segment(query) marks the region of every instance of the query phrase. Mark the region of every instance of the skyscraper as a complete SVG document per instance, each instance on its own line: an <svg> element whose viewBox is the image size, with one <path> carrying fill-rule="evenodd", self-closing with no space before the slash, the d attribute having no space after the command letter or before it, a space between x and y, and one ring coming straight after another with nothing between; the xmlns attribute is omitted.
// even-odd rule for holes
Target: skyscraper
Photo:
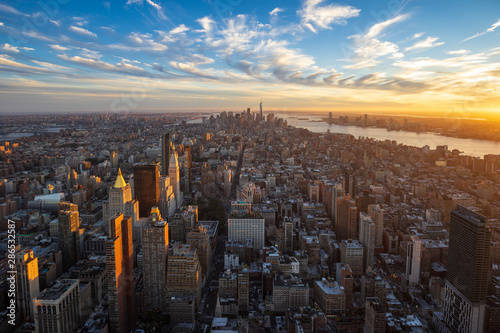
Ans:
<svg viewBox="0 0 500 333"><path fill-rule="evenodd" d="M114 184L109 191L108 200L103 203L103 217L106 230L109 230L109 221L112 216L117 213L122 213L126 216L131 216L133 224L139 219L139 205L138 201L132 198L132 193L130 184L126 183L123 177L120 169L118 169L118 174Z"/></svg>
<svg viewBox="0 0 500 333"><path fill-rule="evenodd" d="M229 241L235 241L244 244L249 239L253 240L254 249L259 250L264 246L265 236L265 220L257 210L249 210L248 212L244 211L233 211L228 219L228 237ZM251 207L251 204L243 202Z"/></svg>
<svg viewBox="0 0 500 333"><path fill-rule="evenodd" d="M168 176L169 174L169 162L171 154L171 146L170 133L165 133L161 138L161 144L162 154L161 165L162 169L161 174L163 176Z"/></svg>
<svg viewBox="0 0 500 333"><path fill-rule="evenodd" d="M420 273L422 250L422 242L417 236L413 236L410 241L407 242L406 271L406 278L410 285L415 285L419 283L420 279Z"/></svg>
<svg viewBox="0 0 500 333"><path fill-rule="evenodd" d="M444 305L444 321L453 332L482 332L484 324L485 302L487 291L491 234L491 230L487 226L485 217L458 204L456 209L451 211L450 220L450 235Z"/></svg>
<svg viewBox="0 0 500 333"><path fill-rule="evenodd" d="M33 299L38 296L40 292L39 287L38 264L38 258L36 257L31 249L19 251L16 255L16 264L17 280L16 284L18 289L16 294L18 303L18 307L25 318L28 317L33 321L34 319Z"/></svg>
<svg viewBox="0 0 500 333"><path fill-rule="evenodd" d="M78 242L79 237L78 235L78 231L80 224L78 206L69 202L59 202L59 246L62 252L63 258L63 267L64 271L68 270L72 266L78 261L80 254Z"/></svg>
<svg viewBox="0 0 500 333"><path fill-rule="evenodd" d="M144 290L145 306L146 310L167 310L167 291L166 287L167 271L168 244L169 240L167 223L163 220L157 207L153 207L150 212L148 223L143 229L142 234L142 245L144 284Z"/></svg>
<svg viewBox="0 0 500 333"><path fill-rule="evenodd" d="M338 240L351 239L357 239L357 211L356 202L348 195L346 195L337 199L337 203L335 223L335 232Z"/></svg>
<svg viewBox="0 0 500 333"><path fill-rule="evenodd" d="M263 114L263 105L262 100L261 98L260 107L260 120L263 120L264 119Z"/></svg>
<svg viewBox="0 0 500 333"><path fill-rule="evenodd" d="M171 153L171 156L169 166L169 172L170 182L173 188L174 195L176 200L177 207L181 207L183 201L182 194L180 186L180 172L177 153L174 149Z"/></svg>
<svg viewBox="0 0 500 333"><path fill-rule="evenodd" d="M369 215L363 212L360 213L359 232L359 238L360 242L363 246L364 254L364 268L366 269L368 266L373 268L375 263L375 256L374 252L375 246L375 232L376 230L375 225Z"/></svg>
<svg viewBox="0 0 500 333"><path fill-rule="evenodd" d="M139 203L139 217L147 217L152 207L157 207L158 205L160 194L159 181L160 175L158 162L151 162L153 163L135 164L134 167L134 190L135 198Z"/></svg>
<svg viewBox="0 0 500 333"><path fill-rule="evenodd" d="M184 157L184 161L185 171L184 175L185 181L185 188L184 192L189 195L191 194L191 180L192 160L192 147L190 146L186 146L185 148Z"/></svg>
<svg viewBox="0 0 500 333"><path fill-rule="evenodd" d="M186 238L186 242L192 246L197 252L200 263L204 277L207 273L210 265L211 250L211 246L209 236L207 230L204 226L200 224L191 229L187 234Z"/></svg>
<svg viewBox="0 0 500 333"><path fill-rule="evenodd" d="M132 219L128 216L124 217L122 213L116 213L110 220L109 238L106 242L106 263L109 306L110 332L127 332L132 328L135 321L134 306L134 283L133 260L133 250Z"/></svg>
<svg viewBox="0 0 500 333"><path fill-rule="evenodd" d="M355 175L346 173L344 176L343 181L343 188L345 193L350 195L352 197L351 198L355 199L357 194L357 179Z"/></svg>

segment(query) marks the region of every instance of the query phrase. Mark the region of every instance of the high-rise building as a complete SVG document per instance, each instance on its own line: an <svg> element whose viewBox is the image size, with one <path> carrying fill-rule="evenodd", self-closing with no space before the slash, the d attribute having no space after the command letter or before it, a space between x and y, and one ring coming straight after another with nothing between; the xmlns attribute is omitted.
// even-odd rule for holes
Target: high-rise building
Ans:
<svg viewBox="0 0 500 333"><path fill-rule="evenodd" d="M159 208L161 215L165 217L170 217L174 215L177 208L174 194L172 186L170 182L170 177L166 176L161 176L159 180L160 195Z"/></svg>
<svg viewBox="0 0 500 333"><path fill-rule="evenodd" d="M167 270L167 284L166 282L168 297L169 298L177 296L185 296L187 295L195 297L196 307L197 309L201 301L202 283L202 271L196 249L189 244L176 244L169 250Z"/></svg>
<svg viewBox="0 0 500 333"><path fill-rule="evenodd" d="M162 218L157 207L152 207L147 225L143 228L142 235L142 246L144 282L144 288L145 308L148 310L167 310L167 268L168 246L169 241L168 232L168 225Z"/></svg>
<svg viewBox="0 0 500 333"><path fill-rule="evenodd" d="M487 225L485 217L458 204L456 209L451 211L450 220L450 229L447 272L444 301L444 321L453 332L482 332L484 326L485 302L487 293L489 262L491 235L491 231Z"/></svg>
<svg viewBox="0 0 500 333"><path fill-rule="evenodd" d="M260 106L260 120L263 120L264 119L263 112L263 103L261 99Z"/></svg>
<svg viewBox="0 0 500 333"><path fill-rule="evenodd" d="M137 164L134 165L134 190L135 198L139 203L139 217L147 217L152 207L157 207L158 205L160 195L159 182L160 175L159 170L159 163L158 162Z"/></svg>
<svg viewBox="0 0 500 333"><path fill-rule="evenodd" d="M238 242L244 244L248 239L252 239L254 248L256 250L262 249L264 245L265 235L265 220L259 212L255 210L243 211L235 211L228 217L228 240L231 242Z"/></svg>
<svg viewBox="0 0 500 333"><path fill-rule="evenodd" d="M65 272L67 270L77 262L80 256L79 235L80 220L79 217L78 206L69 202L59 202L59 246L63 256L63 268Z"/></svg>
<svg viewBox="0 0 500 333"><path fill-rule="evenodd" d="M355 175L346 173L344 176L343 181L343 188L345 193L350 195L352 199L353 198L356 198L357 192L357 179Z"/></svg>
<svg viewBox="0 0 500 333"><path fill-rule="evenodd" d="M293 223L290 219L284 221L284 229L285 247L285 251L291 253L293 250Z"/></svg>
<svg viewBox="0 0 500 333"><path fill-rule="evenodd" d="M371 218L368 214L362 212L360 213L359 232L359 242L363 245L364 255L364 268L371 267L373 268L375 263L375 236L376 228Z"/></svg>
<svg viewBox="0 0 500 333"><path fill-rule="evenodd" d="M183 196L180 185L180 170L178 160L177 152L174 150L172 150L171 155L169 166L169 172L170 182L173 188L173 192L176 200L177 207L181 207L183 200Z"/></svg>
<svg viewBox="0 0 500 333"><path fill-rule="evenodd" d="M249 305L250 295L249 291L250 287L249 272L249 268L246 266L239 270L238 275L237 289L238 301L238 307L239 313L247 313L249 309Z"/></svg>
<svg viewBox="0 0 500 333"><path fill-rule="evenodd" d="M420 272L422 253L422 242L417 236L413 236L410 241L407 242L406 271L406 278L410 285L417 285L420 280Z"/></svg>
<svg viewBox="0 0 500 333"><path fill-rule="evenodd" d="M21 309L21 312L24 318L30 317L29 318L31 322L34 318L33 299L40 294L39 285L38 258L36 257L31 249L26 249L16 253L16 269L17 277L16 275L17 294L16 294L18 305L18 309Z"/></svg>
<svg viewBox="0 0 500 333"><path fill-rule="evenodd" d="M337 199L336 215L335 224L335 232L338 240L351 239L357 239L357 224L358 220L357 215L357 211L356 202L348 195L346 195Z"/></svg>
<svg viewBox="0 0 500 333"><path fill-rule="evenodd" d="M186 242L196 249L202 270L203 276L206 276L210 266L211 250L211 246L209 236L206 228L202 225L197 225L188 232L186 238Z"/></svg>
<svg viewBox="0 0 500 333"><path fill-rule="evenodd" d="M361 276L363 269L363 247L358 240L342 240L341 245L341 264L347 264L352 270L354 278L359 278Z"/></svg>
<svg viewBox="0 0 500 333"><path fill-rule="evenodd" d="M80 295L79 280L75 279L64 279L58 281L51 287L44 290L33 300L35 312L35 331L38 333L60 333L73 332L78 328L80 321Z"/></svg>
<svg viewBox="0 0 500 333"><path fill-rule="evenodd" d="M120 169L118 169L118 174L114 184L109 190L108 200L103 203L103 217L106 230L109 231L109 223L112 216L117 213L123 213L124 216L130 216L135 224L139 218L139 205L138 201L132 198L132 192L130 184L126 183L123 177Z"/></svg>
<svg viewBox="0 0 500 333"><path fill-rule="evenodd" d="M365 328L364 332L371 333L382 333L386 332L386 312L385 308L378 298L374 297L367 297L366 300L365 323Z"/></svg>
<svg viewBox="0 0 500 333"><path fill-rule="evenodd" d="M192 170L192 146L185 146L184 159L184 180L185 184L184 188L184 192L189 195L191 194L191 180L192 174L191 176Z"/></svg>
<svg viewBox="0 0 500 333"><path fill-rule="evenodd" d="M135 321L134 307L134 272L132 224L132 218L128 216L124 217L120 212L111 217L110 224L109 237L106 242L106 260L107 282L109 302L109 310L110 332L127 332L132 329Z"/></svg>
<svg viewBox="0 0 500 333"><path fill-rule="evenodd" d="M383 225L384 219L384 210L378 205L374 205L372 204L368 206L368 214L371 218L375 225L375 247L379 247L383 245L383 233L384 223Z"/></svg>
<svg viewBox="0 0 500 333"><path fill-rule="evenodd" d="M161 140L161 150L162 148L161 157L161 166L162 168L161 175L165 177L169 176L169 162L171 154L171 146L170 133L167 133L162 135Z"/></svg>

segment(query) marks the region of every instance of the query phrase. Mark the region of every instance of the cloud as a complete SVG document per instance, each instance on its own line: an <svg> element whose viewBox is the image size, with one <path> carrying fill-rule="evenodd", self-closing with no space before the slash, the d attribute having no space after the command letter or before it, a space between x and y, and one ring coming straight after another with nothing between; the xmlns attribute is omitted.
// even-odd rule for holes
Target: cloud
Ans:
<svg viewBox="0 0 500 333"><path fill-rule="evenodd" d="M339 5L331 4L323 6L318 6L325 1L323 0L306 0L303 5L302 9L298 10L297 13L301 18L301 23L310 30L316 34L318 30L331 29L330 25L335 24L346 24L348 18L356 17L359 16L360 10L350 6Z"/></svg>
<svg viewBox="0 0 500 333"><path fill-rule="evenodd" d="M19 47L13 46L7 43L5 43L2 48L7 51L10 52L14 53L18 53L20 52L19 49L21 49L27 51L31 51L35 50L33 48L25 47Z"/></svg>
<svg viewBox="0 0 500 333"><path fill-rule="evenodd" d="M391 58L400 58L404 56L399 50L399 46L394 43L387 41L383 41L378 38L387 28L404 20L410 16L407 14L402 14L388 20L374 24L368 30L364 35L354 35L347 37L353 41L352 43L353 54L349 60L353 63L343 67L347 69L361 69L374 67L380 63L378 58L387 56Z"/></svg>
<svg viewBox="0 0 500 333"><path fill-rule="evenodd" d="M111 7L111 2L107 1L104 1L103 4L104 7L109 10Z"/></svg>
<svg viewBox="0 0 500 333"><path fill-rule="evenodd" d="M145 0L147 4L154 8L160 19L165 20L167 19L167 16L166 16L162 7L162 6L157 3L156 3L151 0ZM144 0L128 0L126 3L126 5L142 5L144 4Z"/></svg>
<svg viewBox="0 0 500 333"><path fill-rule="evenodd" d="M423 33L417 33L413 35L412 38L413 39L417 39L423 36L425 34Z"/></svg>
<svg viewBox="0 0 500 333"><path fill-rule="evenodd" d="M480 33L478 33L476 34L463 40L462 42L468 41L469 40L483 35L487 33L495 31L496 28L500 26L500 18L498 21L491 25L492 26L485 31Z"/></svg>
<svg viewBox="0 0 500 333"><path fill-rule="evenodd" d="M13 14L20 15L25 15L13 7L8 5L2 4L0 4L0 11L1 11Z"/></svg>
<svg viewBox="0 0 500 333"><path fill-rule="evenodd" d="M4 26L4 23L2 22L0 22L0 26Z"/></svg>
<svg viewBox="0 0 500 333"><path fill-rule="evenodd" d="M274 16L278 14L279 13L284 11L284 9L277 7L270 12L268 13L272 16Z"/></svg>
<svg viewBox="0 0 500 333"><path fill-rule="evenodd" d="M87 36L90 37L96 37L98 36L94 33L86 29L79 27L71 25L69 29L70 30L81 35Z"/></svg>
<svg viewBox="0 0 500 333"><path fill-rule="evenodd" d="M65 51L70 49L67 47L62 46L55 44L57 45L50 45L51 48L58 51Z"/></svg>
<svg viewBox="0 0 500 333"><path fill-rule="evenodd" d="M435 42L440 38L436 37L432 37L428 36L425 40L418 41L413 45L409 47L406 48L405 51L409 51L419 49L425 49L439 46L444 44L444 42Z"/></svg>
<svg viewBox="0 0 500 333"><path fill-rule="evenodd" d="M365 35L364 37L368 39L374 38L379 36L384 30L392 25L400 22L403 21L409 17L408 13L403 15L399 15L393 18L376 24L371 27Z"/></svg>
<svg viewBox="0 0 500 333"><path fill-rule="evenodd" d="M479 54L465 55L457 57L448 58L440 60L427 57L422 57L416 58L406 61L400 60L394 63L394 66L401 67L407 69L418 70L423 68L436 67L455 68L468 67L472 65L480 64L486 62L488 58L482 53L477 53Z"/></svg>
<svg viewBox="0 0 500 333"><path fill-rule="evenodd" d="M58 27L62 26L61 25L60 21L55 20L51 20L49 21Z"/></svg>
<svg viewBox="0 0 500 333"><path fill-rule="evenodd" d="M470 51L468 50L463 49L459 50L447 51L446 53L450 55L462 55L470 53Z"/></svg>

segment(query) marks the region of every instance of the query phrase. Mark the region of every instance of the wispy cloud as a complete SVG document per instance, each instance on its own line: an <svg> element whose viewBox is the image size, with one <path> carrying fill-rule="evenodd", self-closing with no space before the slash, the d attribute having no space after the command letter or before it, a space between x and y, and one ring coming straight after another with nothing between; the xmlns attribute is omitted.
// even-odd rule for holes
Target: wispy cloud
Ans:
<svg viewBox="0 0 500 333"><path fill-rule="evenodd" d="M432 37L428 36L426 39L418 41L413 45L409 47L406 48L405 51L408 51L420 49L426 49L439 46L444 44L444 42L435 42L440 38L436 37Z"/></svg>
<svg viewBox="0 0 500 333"><path fill-rule="evenodd" d="M8 5L2 4L0 4L0 11L17 15L25 15L13 7Z"/></svg>
<svg viewBox="0 0 500 333"><path fill-rule="evenodd" d="M332 4L321 6L319 5L326 0L306 0L303 5L302 9L298 10L297 13L301 18L301 23L310 30L316 34L318 30L331 29L331 24L346 24L348 18L356 17L359 16L360 10L354 7L346 5L340 5Z"/></svg>
<svg viewBox="0 0 500 333"><path fill-rule="evenodd" d="M104 1L103 4L104 7L109 10L111 7L111 2L107 1Z"/></svg>
<svg viewBox="0 0 500 333"><path fill-rule="evenodd" d="M69 31L70 30L81 35L87 36L90 37L97 37L97 34L94 33L88 30L81 27L75 26L73 25L69 27Z"/></svg>
<svg viewBox="0 0 500 333"><path fill-rule="evenodd" d="M284 11L284 9L277 7L268 13L272 16L279 15L277 14Z"/></svg>
<svg viewBox="0 0 500 333"><path fill-rule="evenodd" d="M160 19L165 20L167 19L167 16L165 14L164 10L161 5L151 0L145 0L147 4L154 8L157 14ZM144 0L127 0L126 5L142 5L144 4Z"/></svg>
<svg viewBox="0 0 500 333"><path fill-rule="evenodd" d="M462 42L464 42L480 36L481 36L490 32L494 32L500 25L500 18L498 21L491 25L492 26L485 31L480 33L478 33L476 34L463 40Z"/></svg>
<svg viewBox="0 0 500 333"><path fill-rule="evenodd" d="M58 51L65 51L70 49L67 47L62 46L55 44L57 45L50 45L51 48Z"/></svg>
<svg viewBox="0 0 500 333"><path fill-rule="evenodd" d="M447 51L446 53L450 55L464 55L470 53L470 51L469 50L461 49L462 50L457 50Z"/></svg>
<svg viewBox="0 0 500 333"><path fill-rule="evenodd" d="M381 57L388 56L391 58L400 58L404 56L400 51L398 45L389 41L379 40L385 30L391 26L401 22L408 18L409 14L402 14L385 21L377 23L370 27L364 35L357 34L347 37L353 41L352 50L353 48L353 54L349 60L352 63L343 67L347 69L357 69L372 68L379 64L381 60L376 60Z"/></svg>

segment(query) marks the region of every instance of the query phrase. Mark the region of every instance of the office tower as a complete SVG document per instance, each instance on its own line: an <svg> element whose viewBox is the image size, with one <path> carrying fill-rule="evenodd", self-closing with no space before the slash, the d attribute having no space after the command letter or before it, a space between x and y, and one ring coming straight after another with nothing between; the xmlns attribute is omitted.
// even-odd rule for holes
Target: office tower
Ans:
<svg viewBox="0 0 500 333"><path fill-rule="evenodd" d="M406 278L410 285L411 286L419 284L420 278L420 271L422 252L422 242L417 236L413 236L410 241L407 242L406 271Z"/></svg>
<svg viewBox="0 0 500 333"><path fill-rule="evenodd" d="M34 299L35 317L35 329L37 333L62 333L73 332L78 328L80 321L80 295L79 280L75 279L63 279L57 281L53 286L44 290Z"/></svg>
<svg viewBox="0 0 500 333"><path fill-rule="evenodd" d="M175 244L169 252L167 269L167 284L166 282L168 298L179 296L191 296L195 297L196 307L197 309L201 301L202 283L202 271L196 249L189 244Z"/></svg>
<svg viewBox="0 0 500 333"><path fill-rule="evenodd" d="M378 205L369 205L368 208L368 214L371 218L375 225L375 246L378 247L382 246L383 244L384 212L384 210Z"/></svg>
<svg viewBox="0 0 500 333"><path fill-rule="evenodd" d="M147 217L152 207L157 207L158 205L160 192L159 187L159 181L160 175L158 162L152 162L154 163L134 164L134 190L135 198L139 203L139 217Z"/></svg>
<svg viewBox="0 0 500 333"><path fill-rule="evenodd" d="M250 238L253 242L254 250L260 250L264 246L265 234L265 220L259 212L255 210L251 210L247 212L241 211L235 211L228 217L228 240L231 242L238 242L244 244Z"/></svg>
<svg viewBox="0 0 500 333"><path fill-rule="evenodd" d="M191 182L192 162L192 148L191 146L187 146L185 147L184 158L184 165L185 171L184 175L185 181L185 188L184 192L190 195L191 193Z"/></svg>
<svg viewBox="0 0 500 333"><path fill-rule="evenodd" d="M260 120L263 120L264 119L263 112L263 104L261 99L260 106Z"/></svg>
<svg viewBox="0 0 500 333"><path fill-rule="evenodd" d="M211 250L211 246L209 236L206 228L202 225L197 225L188 232L186 238L186 243L191 245L195 249L196 249L202 270L203 276L207 275L210 266Z"/></svg>
<svg viewBox="0 0 500 333"><path fill-rule="evenodd" d="M355 201L351 199L350 195L346 195L337 199L337 203L335 225L335 232L338 240L353 239L357 239L357 209Z"/></svg>
<svg viewBox="0 0 500 333"><path fill-rule="evenodd" d="M106 260L107 282L109 302L109 311L110 331L123 333L131 330L135 322L134 305L134 284L132 220L129 216L124 216L120 213L111 216L110 223L109 237L106 242Z"/></svg>
<svg viewBox="0 0 500 333"><path fill-rule="evenodd" d="M168 246L169 241L168 232L168 225L162 218L157 207L152 207L147 225L143 228L142 237L143 272L144 274L144 290L145 306L146 310L167 310L167 268Z"/></svg>
<svg viewBox="0 0 500 333"><path fill-rule="evenodd" d="M177 153L174 149L171 154L171 156L169 166L169 172L170 182L173 188L173 191L176 201L177 208L181 206L183 201L183 195L181 191L180 184L180 172Z"/></svg>
<svg viewBox="0 0 500 333"><path fill-rule="evenodd" d="M331 124L333 123L333 116L332 112L329 112L329 119L328 123Z"/></svg>
<svg viewBox="0 0 500 333"><path fill-rule="evenodd" d="M290 220L284 222L284 227L285 247L285 252L292 252L293 250L293 222Z"/></svg>
<svg viewBox="0 0 500 333"><path fill-rule="evenodd" d="M458 204L456 209L451 211L450 220L450 232L444 306L444 321L453 332L482 332L484 324L485 304L487 289L491 235L491 231L487 225L485 217Z"/></svg>
<svg viewBox="0 0 500 333"><path fill-rule="evenodd" d="M249 271L248 267L244 267L238 271L238 277L237 287L238 301L238 309L239 313L247 313L249 309L249 288L250 284L249 275Z"/></svg>
<svg viewBox="0 0 500 333"><path fill-rule="evenodd" d="M170 232L170 239L173 241L179 241L185 243L186 241L186 236L189 230L195 226L198 221L198 206L194 206L190 205L181 207L177 213L172 217L169 224Z"/></svg>
<svg viewBox="0 0 500 333"><path fill-rule="evenodd" d="M355 175L346 173L345 175L344 173L343 184L343 188L345 193L350 195L352 198L356 198L357 192L357 180Z"/></svg>
<svg viewBox="0 0 500 333"><path fill-rule="evenodd" d="M346 304L346 309L351 309L353 306L353 301L352 303L354 291L354 282L352 269L348 265L344 265L344 266L340 268L340 285L344 288L345 292Z"/></svg>
<svg viewBox="0 0 500 333"><path fill-rule="evenodd" d="M333 184L332 193L332 208L331 221L334 222L336 221L336 216L337 206L338 200L336 199L343 197L345 193L342 187L342 184L338 183Z"/></svg>
<svg viewBox="0 0 500 333"><path fill-rule="evenodd" d="M355 278L359 278L361 276L363 269L363 247L358 240L342 240L341 245L341 263L347 265L352 269L353 275Z"/></svg>
<svg viewBox="0 0 500 333"><path fill-rule="evenodd" d="M361 212L368 213L368 206L376 203L376 198L374 195L370 195L369 191L367 190L363 190L362 194L356 198L357 205L358 209L358 212Z"/></svg>
<svg viewBox="0 0 500 333"><path fill-rule="evenodd" d="M371 267L373 268L375 263L375 256L374 252L375 246L375 234L376 230L375 225L369 215L365 213L361 212L360 214L359 231L359 242L363 245L364 255L364 268Z"/></svg>
<svg viewBox="0 0 500 333"><path fill-rule="evenodd" d="M230 198L231 196L231 192L232 180L233 174L231 169L225 169L227 170L223 170L222 175L224 186L224 195L226 198Z"/></svg>
<svg viewBox="0 0 500 333"><path fill-rule="evenodd" d="M169 176L169 162L171 154L171 146L170 133L167 133L162 135L161 140L161 169L162 167L161 175L165 177Z"/></svg>
<svg viewBox="0 0 500 333"><path fill-rule="evenodd" d="M159 206L160 214L165 217L170 217L174 215L177 208L174 194L172 186L170 182L170 177L166 176L161 176L159 180L160 198L159 202Z"/></svg>
<svg viewBox="0 0 500 333"><path fill-rule="evenodd" d="M16 253L16 270L17 274L16 277L17 293L16 295L18 304L18 308L24 319L28 317L31 322L34 318L33 299L38 296L40 292L39 288L38 259L30 248L25 250L22 250Z"/></svg>
<svg viewBox="0 0 500 333"><path fill-rule="evenodd" d="M365 328L364 332L371 333L382 333L386 332L386 311L384 306L378 298L374 297L366 297L365 324Z"/></svg>
<svg viewBox="0 0 500 333"><path fill-rule="evenodd" d="M138 201L132 198L132 192L130 184L126 183L123 177L120 169L118 169L118 174L113 186L109 189L108 200L103 203L103 217L105 228L108 232L110 220L113 215L117 213L122 213L126 216L130 216L134 224L139 218L139 205Z"/></svg>
<svg viewBox="0 0 500 333"><path fill-rule="evenodd" d="M68 270L72 266L78 261L80 255L79 238L79 234L78 234L80 223L78 209L77 205L67 202L59 202L59 247L63 256L63 267L64 271Z"/></svg>

